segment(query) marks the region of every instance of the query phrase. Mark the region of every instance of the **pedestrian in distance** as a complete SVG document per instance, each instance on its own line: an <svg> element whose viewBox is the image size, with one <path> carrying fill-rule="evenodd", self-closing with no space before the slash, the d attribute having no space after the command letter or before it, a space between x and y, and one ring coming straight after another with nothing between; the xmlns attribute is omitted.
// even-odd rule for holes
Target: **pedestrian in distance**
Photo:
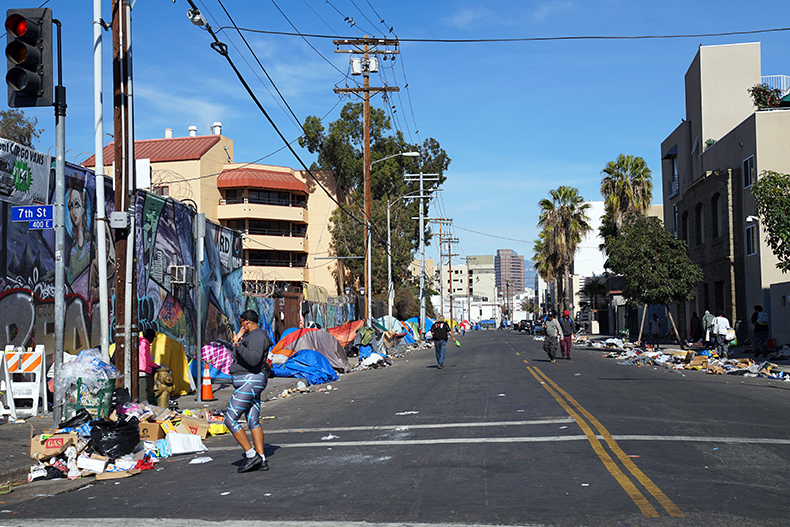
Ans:
<svg viewBox="0 0 790 527"><path fill-rule="evenodd" d="M553 313L550 312L547 317L545 329L546 336L545 337L543 347L549 358L551 363L556 363L556 352L559 346L560 339L562 339L563 335L561 327L558 321L554 317Z"/></svg>
<svg viewBox="0 0 790 527"><path fill-rule="evenodd" d="M652 319L649 324L649 331L652 337L652 345L654 350L659 350L659 345L660 331L661 323L659 322L657 314L653 314Z"/></svg>
<svg viewBox="0 0 790 527"><path fill-rule="evenodd" d="M714 318L714 315L710 313L710 311L706 309L702 319L703 330L705 334L705 340L708 346L713 346L715 338L712 336L711 329Z"/></svg>
<svg viewBox="0 0 790 527"><path fill-rule="evenodd" d="M452 330L447 323L444 318L440 315L432 327L432 336L434 341L437 364L438 369L443 369L448 338L452 336Z"/></svg>
<svg viewBox="0 0 790 527"><path fill-rule="evenodd" d="M562 357L567 360L571 360L570 354L571 350L573 336L575 335L575 325L572 319L570 318L568 310L564 310L563 315L559 322L563 336L560 342L560 349Z"/></svg>
<svg viewBox="0 0 790 527"><path fill-rule="evenodd" d="M754 308L754 312L751 318L751 322L753 325L753 338L755 359L761 355L768 356L767 342L769 333L769 317L761 305L756 305Z"/></svg>
<svg viewBox="0 0 790 527"><path fill-rule="evenodd" d="M249 309L240 315L240 330L233 336L233 361L229 370L235 390L231 397L225 416L224 423L245 452L244 462L237 471L241 473L260 469L268 471L269 467L264 452L264 436L260 421L260 397L267 384L268 376L268 365L267 361L268 351L272 345L270 338L258 325L259 317L255 311ZM251 444L238 419L245 414L247 415L247 421L253 443Z"/></svg>
<svg viewBox="0 0 790 527"><path fill-rule="evenodd" d="M728 320L725 316L724 311L720 309L716 311L716 316L713 320L711 328L711 332L716 344L716 348L719 358L723 359L728 358L728 344L727 335L728 331L731 327Z"/></svg>

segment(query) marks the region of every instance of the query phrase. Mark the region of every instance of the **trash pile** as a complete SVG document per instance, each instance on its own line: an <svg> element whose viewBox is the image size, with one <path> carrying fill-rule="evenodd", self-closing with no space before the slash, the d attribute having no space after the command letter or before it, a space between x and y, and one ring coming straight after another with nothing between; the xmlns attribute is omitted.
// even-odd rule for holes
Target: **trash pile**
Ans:
<svg viewBox="0 0 790 527"><path fill-rule="evenodd" d="M116 404L121 395L114 389L114 380L118 375L115 367L102 361L94 350L85 350L65 368L59 387L66 393L65 401L66 419L54 430L47 430L30 438L30 457L38 462L30 468L28 481L66 478L71 479L94 476L98 479L112 479L132 476L144 470L155 469L158 460L174 455L201 452L207 450L202 440L211 435L228 433L222 412L205 409L197 411L167 409L145 403L127 402Z"/></svg>
<svg viewBox="0 0 790 527"><path fill-rule="evenodd" d="M686 351L661 350L655 351L649 351L631 346L628 350L624 346L610 352L602 357L617 359L619 365L658 366L675 370L693 370L704 371L710 374L724 374L776 379L790 382L790 374L783 371L775 364L768 361L757 362L750 358L720 358L714 350ZM790 349L786 352L790 355Z"/></svg>

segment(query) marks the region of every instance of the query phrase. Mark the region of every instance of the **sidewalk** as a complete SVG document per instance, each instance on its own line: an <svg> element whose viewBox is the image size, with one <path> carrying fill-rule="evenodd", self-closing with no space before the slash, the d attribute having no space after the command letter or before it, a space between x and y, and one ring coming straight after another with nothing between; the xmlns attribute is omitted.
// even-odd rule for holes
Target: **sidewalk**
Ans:
<svg viewBox="0 0 790 527"><path fill-rule="evenodd" d="M0 443L2 450L0 457L0 485L7 482L14 483L26 482L30 466L36 463L29 455L31 437L53 426L53 414L42 414L26 419L24 423L19 424L0 422ZM234 390L232 384L220 384L216 379L212 385L215 400L198 403L194 394L175 397L171 400L178 402L179 410L207 408L211 410L225 410ZM302 379L274 377L270 379L262 395L263 401L277 397L284 391L295 388ZM55 480L34 483L38 487L48 483L46 493L52 494L70 491L93 482L93 478L83 478L75 481ZM210 435L204 442L210 443L212 439ZM4 498L0 494L0 502Z"/></svg>

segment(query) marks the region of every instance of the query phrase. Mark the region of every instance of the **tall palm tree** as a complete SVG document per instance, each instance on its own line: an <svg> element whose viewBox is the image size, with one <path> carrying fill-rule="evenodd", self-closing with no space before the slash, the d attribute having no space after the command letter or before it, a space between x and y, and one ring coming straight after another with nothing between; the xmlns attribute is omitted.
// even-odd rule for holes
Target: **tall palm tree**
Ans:
<svg viewBox="0 0 790 527"><path fill-rule="evenodd" d="M562 186L550 191L551 199L544 198L538 203L541 209L538 226L542 228L546 234L543 240L545 248L549 254L553 254L561 273L562 281L562 296L563 308L567 309L569 305L568 293L570 289L570 272L576 252L583 236L592 230L586 212L590 207L581 196L577 188L566 186Z"/></svg>
<svg viewBox="0 0 790 527"><path fill-rule="evenodd" d="M545 229L539 233L539 239L534 241L532 262L534 262L534 267L543 281L549 284L555 281L556 277L561 274L557 258L557 254L553 247L554 247L553 239L550 235L550 229Z"/></svg>
<svg viewBox="0 0 790 527"><path fill-rule="evenodd" d="M616 231L622 227L624 217L629 213L634 213L638 216L644 215L652 201L653 192L652 173L643 158L620 154L616 161L610 161L602 171L603 177L601 185L601 191L605 204L605 215Z"/></svg>

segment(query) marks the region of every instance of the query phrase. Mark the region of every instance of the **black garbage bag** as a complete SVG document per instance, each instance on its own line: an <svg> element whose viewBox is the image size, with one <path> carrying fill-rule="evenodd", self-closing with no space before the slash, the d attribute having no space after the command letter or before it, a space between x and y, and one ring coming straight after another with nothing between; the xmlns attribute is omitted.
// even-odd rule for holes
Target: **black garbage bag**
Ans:
<svg viewBox="0 0 790 527"><path fill-rule="evenodd" d="M66 421L60 423L59 428L72 428L76 429L85 424L90 422L93 419L91 415L88 410L84 408L80 408L74 416L70 419Z"/></svg>
<svg viewBox="0 0 790 527"><path fill-rule="evenodd" d="M91 445L96 452L113 460L133 452L136 448L140 441L138 422L136 417L130 415L121 417L118 421L95 420L91 424Z"/></svg>

